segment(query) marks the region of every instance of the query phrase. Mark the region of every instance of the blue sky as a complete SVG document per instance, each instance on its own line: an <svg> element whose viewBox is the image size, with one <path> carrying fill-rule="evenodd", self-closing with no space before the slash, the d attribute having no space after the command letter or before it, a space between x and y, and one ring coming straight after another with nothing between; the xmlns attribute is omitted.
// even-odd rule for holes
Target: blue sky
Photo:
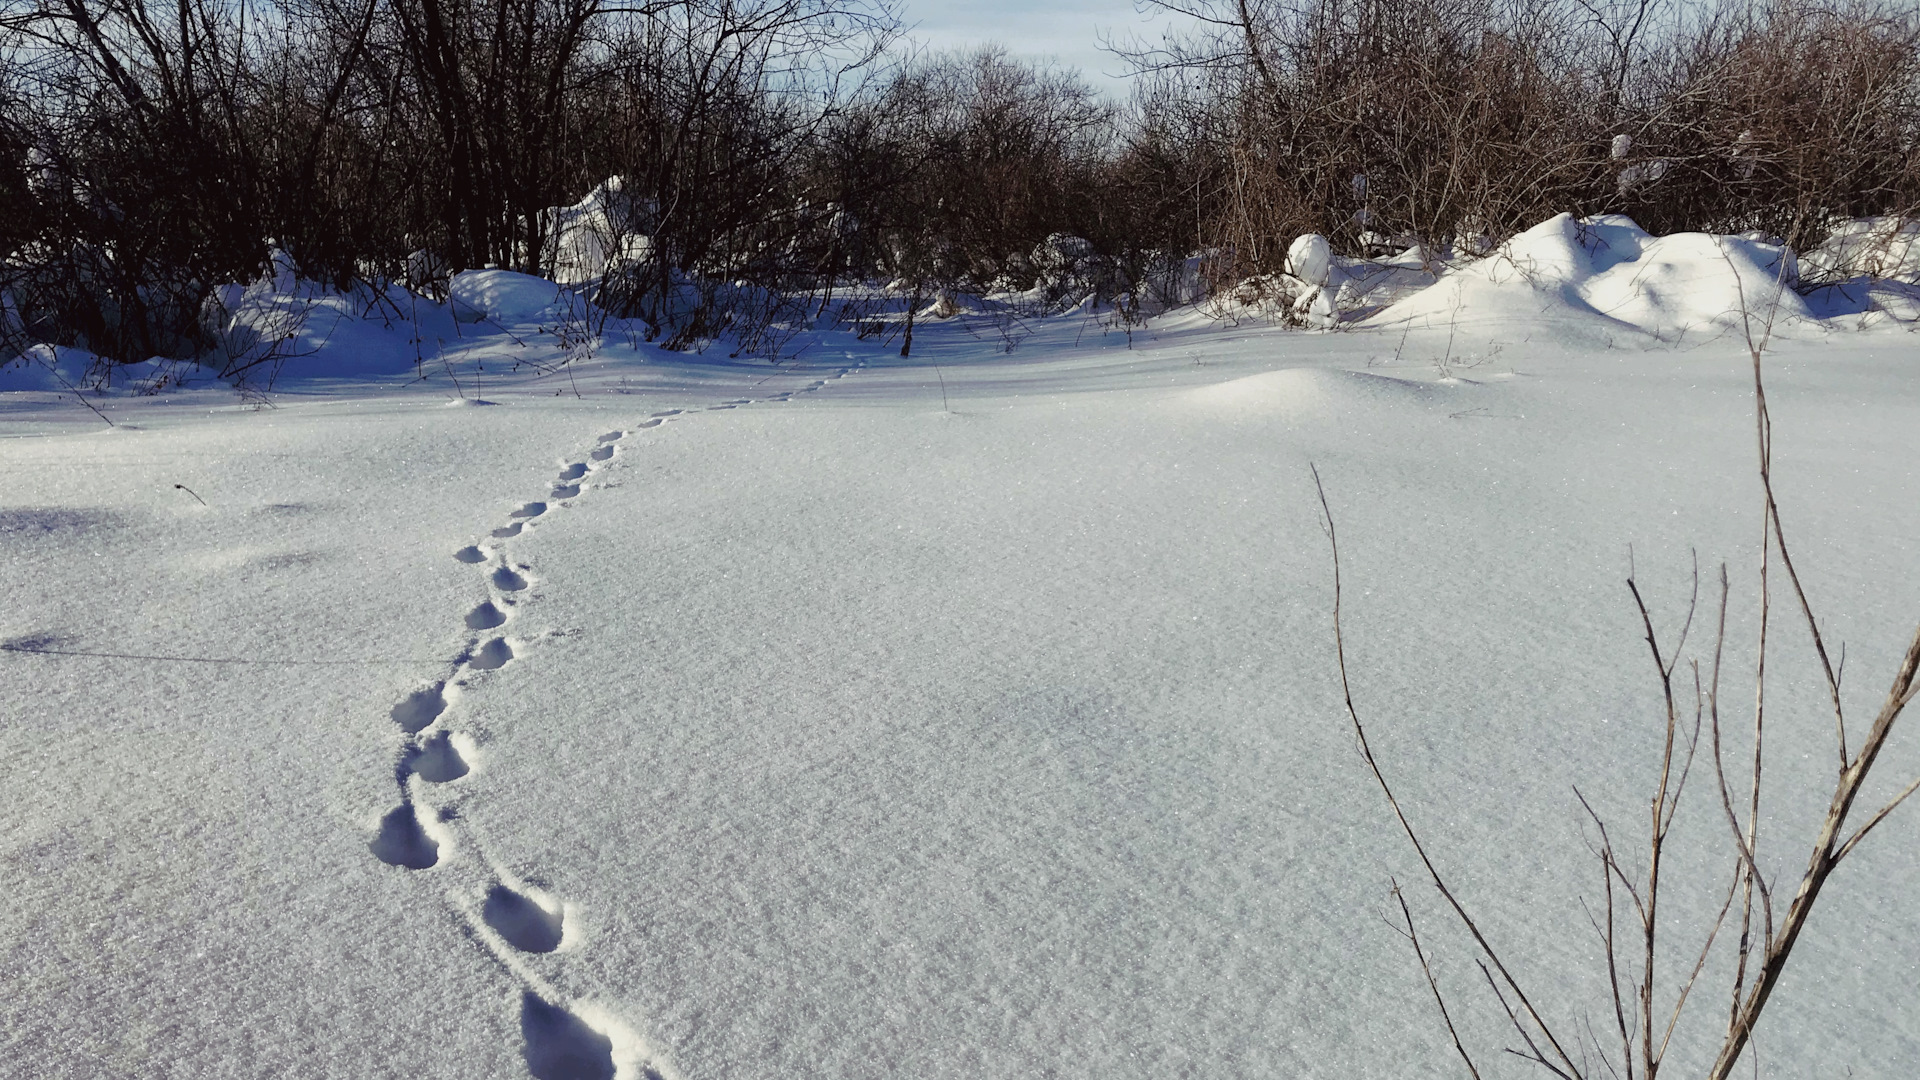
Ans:
<svg viewBox="0 0 1920 1080"><path fill-rule="evenodd" d="M1098 47L1101 32L1120 40L1133 33L1157 40L1168 19L1139 13L1131 0L1055 0L1043 4L1030 0L905 0L904 21L916 25L911 34L932 48L943 49L997 41L1017 55L1037 58L1050 57L1067 66L1078 67L1090 84L1118 98L1128 93L1126 80L1113 77L1125 73L1125 65Z"/></svg>

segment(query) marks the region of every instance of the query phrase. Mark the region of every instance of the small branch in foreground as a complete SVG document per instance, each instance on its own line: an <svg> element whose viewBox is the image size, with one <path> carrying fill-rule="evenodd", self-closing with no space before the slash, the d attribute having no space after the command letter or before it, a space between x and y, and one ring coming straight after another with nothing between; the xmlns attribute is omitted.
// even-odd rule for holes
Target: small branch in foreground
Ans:
<svg viewBox="0 0 1920 1080"><path fill-rule="evenodd" d="M1481 1080L1479 1071L1461 1041L1425 953L1419 941L1412 916L1403 894L1396 880L1391 880L1391 896L1399 903L1405 925L1405 933L1415 952L1456 1051L1474 1080Z"/></svg>
<svg viewBox="0 0 1920 1080"><path fill-rule="evenodd" d="M1557 1074L1575 1080L1582 1080L1583 1074L1457 898L1433 863L1377 764L1355 706L1345 660L1341 615L1340 562L1334 521L1317 466L1310 466L1323 513L1323 528L1330 542L1334 568L1334 632L1344 705L1357 737L1362 756L1433 883L1518 1000L1528 1018L1539 1030L1565 1067L1564 1071L1545 1059L1536 1048L1534 1057ZM1532 1046L1531 1036L1521 1027L1521 1035Z"/></svg>

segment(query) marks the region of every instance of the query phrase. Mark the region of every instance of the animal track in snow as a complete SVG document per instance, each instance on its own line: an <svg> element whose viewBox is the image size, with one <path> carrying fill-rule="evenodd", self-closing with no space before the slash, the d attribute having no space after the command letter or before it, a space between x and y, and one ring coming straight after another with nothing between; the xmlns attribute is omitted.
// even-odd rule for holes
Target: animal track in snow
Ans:
<svg viewBox="0 0 1920 1080"><path fill-rule="evenodd" d="M643 1044L617 1020L567 1003L572 1000L507 953L550 954L568 937L567 908L541 890L520 885L511 875L492 876L479 909L459 905L463 916L522 990L520 1021L525 1064L536 1080L608 1080L631 1067L639 1080L661 1080L666 1066L647 1060ZM444 680L414 690L391 709L392 718L405 734L396 767L401 803L385 815L369 845L371 853L389 865L418 871L452 861L474 838L450 811L441 812L428 802L430 786L452 783L473 772L477 749L473 739L447 722L447 711L459 702ZM516 648L503 636L488 636L515 616L514 599L500 596L528 590L527 564L495 560L496 549L473 544L454 552L455 559L484 573L494 595L470 608L463 620L467 630L482 632L454 662L449 679L457 686L468 685L461 672L494 671L517 659ZM580 482L600 464L614 459L626 429L602 433L582 460L565 464L553 482L549 501L576 499L587 487ZM545 515L551 506L545 501L526 503L510 513L510 522L490 532L496 540L521 536L527 521ZM686 411L669 408L637 424L634 428L654 428ZM770 399L783 402L827 386L824 378L799 391L786 390ZM761 400L742 396L706 407L714 411L734 409ZM474 873L471 859L454 875ZM484 847L475 843L472 849L485 860Z"/></svg>
<svg viewBox="0 0 1920 1080"><path fill-rule="evenodd" d="M393 707L390 713L392 719L408 734L414 734L431 725L447 706L444 694L444 683L436 683L430 686L414 691Z"/></svg>
<svg viewBox="0 0 1920 1080"><path fill-rule="evenodd" d="M465 623L469 629L482 630L497 628L506 621L507 615L491 601L486 601L477 606L466 616Z"/></svg>
<svg viewBox="0 0 1920 1080"><path fill-rule="evenodd" d="M497 670L514 658L514 651L505 639L497 637L490 640L476 650L468 661L468 666L478 670Z"/></svg>
<svg viewBox="0 0 1920 1080"><path fill-rule="evenodd" d="M530 953L550 953L559 946L563 935L563 913L556 904L497 884L489 891L482 910L483 920L514 948Z"/></svg>
<svg viewBox="0 0 1920 1080"><path fill-rule="evenodd" d="M431 868L439 861L439 844L423 827L416 808L410 803L404 802L383 817L379 831L370 845L373 854L388 864L415 870Z"/></svg>
<svg viewBox="0 0 1920 1080"><path fill-rule="evenodd" d="M430 737L408 754L406 765L413 773L431 783L447 783L467 775L470 767L458 744L460 737L443 732Z"/></svg>
<svg viewBox="0 0 1920 1080"><path fill-rule="evenodd" d="M521 1029L525 1045L524 1056L530 1072L538 1080L612 1080L617 1071L612 1058L612 1041L569 1011L548 1003L530 991L522 996Z"/></svg>

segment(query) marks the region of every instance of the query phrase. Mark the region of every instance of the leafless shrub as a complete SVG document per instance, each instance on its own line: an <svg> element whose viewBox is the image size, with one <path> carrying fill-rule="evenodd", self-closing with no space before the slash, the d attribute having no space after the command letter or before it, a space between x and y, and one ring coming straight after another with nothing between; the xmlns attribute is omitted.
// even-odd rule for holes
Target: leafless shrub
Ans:
<svg viewBox="0 0 1920 1080"><path fill-rule="evenodd" d="M1734 761L1723 742L1721 678L1730 585L1722 566L1711 658L1680 664L1697 613L1698 583L1677 641L1664 646L1633 573L1626 580L1644 633L1663 701L1658 772L1654 773L1642 857L1634 861L1615 841L1607 823L1577 788L1575 794L1598 834L1593 848L1604 891L1592 924L1602 946L1613 1033L1559 1029L1534 1001L1435 862L1375 757L1351 687L1341 626L1340 563L1333 516L1317 471L1314 475L1334 562L1334 632L1344 705L1365 762L1430 881L1473 942L1486 985L1524 1048L1509 1051L1559 1077L1580 1080L1601 1075L1655 1080L1710 958L1731 949L1731 986L1724 1028L1714 1035L1710 1080L1728 1080L1749 1048L1755 1029L1833 872L1920 784L1917 778L1869 813L1856 812L1862 789L1904 708L1920 695L1920 630L1916 631L1863 738L1852 744L1840 688L1840 676L1790 552L1772 482L1772 429L1761 369L1771 319L1756 326L1742 297L1752 371L1764 523L1749 760ZM1796 612L1809 633L1832 711L1838 772L1811 854L1784 911L1778 908L1775 882L1763 870L1758 836L1768 718L1766 680L1776 557L1790 587ZM1716 879L1728 882L1716 913L1694 942L1675 945L1659 905L1673 887L1663 874L1688 870L1667 866L1667 842L1702 748L1712 769L1713 798L1726 822L1731 849ZM1405 928L1459 1055L1471 1075L1481 1074L1459 1033L1396 884ZM1685 975L1672 989L1656 986L1656 973L1676 959Z"/></svg>
<svg viewBox="0 0 1920 1080"><path fill-rule="evenodd" d="M1761 6L1725 5L1661 46L1640 75L1636 109L1621 126L1633 138L1627 169L1661 163L1658 175L1624 187L1618 205L1656 232L1688 230L1721 232L1764 231L1801 250L1821 240L1836 222L1858 216L1904 212L1920 204L1920 129L1920 18L1912 8L1865 0L1793 0Z"/></svg>
<svg viewBox="0 0 1920 1080"><path fill-rule="evenodd" d="M1655 0L1413 0L1155 0L1156 6L1189 17L1193 29L1152 45L1133 42L1121 48L1146 79L1162 115L1149 140L1159 173L1180 175L1195 245L1231 251L1235 279L1277 270L1291 237L1317 231L1356 256L1415 247L1477 255L1556 212L1628 212L1655 232L1763 230L1806 248L1846 217L1907 212L1920 203L1920 14L1877 0L1727 0L1712 9Z"/></svg>

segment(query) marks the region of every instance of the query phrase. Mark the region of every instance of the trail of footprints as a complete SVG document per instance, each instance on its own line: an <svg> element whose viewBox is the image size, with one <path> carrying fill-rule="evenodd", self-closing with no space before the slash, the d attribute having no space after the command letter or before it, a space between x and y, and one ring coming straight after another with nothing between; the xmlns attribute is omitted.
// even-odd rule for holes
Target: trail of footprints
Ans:
<svg viewBox="0 0 1920 1080"><path fill-rule="evenodd" d="M499 632L514 616L520 595L529 589L528 565L512 563L500 548L475 544L456 550L453 558L481 570L489 595L464 615L464 627L474 632L446 678L415 690L393 706L389 715L404 737L394 768L400 803L382 818L369 848L384 863L415 872L454 865L456 848L472 848L485 864L467 889L470 902L453 901L473 932L522 986L520 1023L526 1064L535 1080L614 1080L617 1055L635 1066L643 1080L672 1080L672 1070L651 1058L636 1036L611 1019L589 1025L524 958L561 951L569 942L569 906L485 858L478 841L450 808L435 807L431 793L470 774L477 749L473 739L451 723L460 692L470 684L472 673L497 670L517 660L513 641ZM507 522L489 533L493 540L513 540L558 505L581 496L586 480L614 459L627 430L602 434L583 460L567 464L556 477L545 500L528 502L509 513ZM760 401L784 402L819 390L865 364L852 364L802 388L761 399L737 398L708 407L708 411L734 409ZM635 425L635 430L656 427L687 412L670 408Z"/></svg>

